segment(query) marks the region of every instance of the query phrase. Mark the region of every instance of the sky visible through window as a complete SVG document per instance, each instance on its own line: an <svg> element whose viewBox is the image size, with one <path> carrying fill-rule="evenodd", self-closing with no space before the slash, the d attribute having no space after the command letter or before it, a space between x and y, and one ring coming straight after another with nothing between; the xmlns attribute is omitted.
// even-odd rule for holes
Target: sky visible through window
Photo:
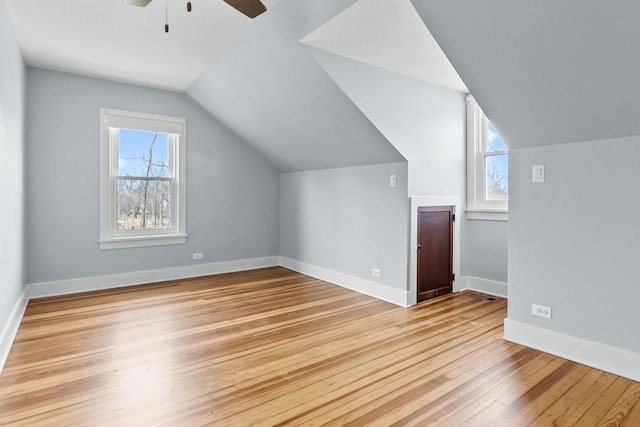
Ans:
<svg viewBox="0 0 640 427"><path fill-rule="evenodd" d="M489 151L507 151L506 145L502 139L497 132L493 124L489 120L488 125L489 134L488 137L488 145Z"/></svg>
<svg viewBox="0 0 640 427"><path fill-rule="evenodd" d="M488 183L487 194L487 199L493 201L503 201L508 199L508 155L495 155L487 157L486 171ZM506 145L495 129L492 123L488 120L487 151L492 152L503 152L508 150Z"/></svg>
<svg viewBox="0 0 640 427"><path fill-rule="evenodd" d="M147 169L151 160L153 173L150 175L157 177L168 177L168 133L126 129L119 129L119 130L119 176L147 176ZM149 154L152 142L151 158Z"/></svg>

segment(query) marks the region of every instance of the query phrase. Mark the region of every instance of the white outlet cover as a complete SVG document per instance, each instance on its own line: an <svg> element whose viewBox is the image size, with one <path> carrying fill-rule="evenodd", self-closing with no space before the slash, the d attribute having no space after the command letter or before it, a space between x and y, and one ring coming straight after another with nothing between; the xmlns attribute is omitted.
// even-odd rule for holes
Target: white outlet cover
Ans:
<svg viewBox="0 0 640 427"><path fill-rule="evenodd" d="M536 316L543 317L549 319L551 319L552 315L552 309L549 307L539 305L535 304L532 304L532 314Z"/></svg>

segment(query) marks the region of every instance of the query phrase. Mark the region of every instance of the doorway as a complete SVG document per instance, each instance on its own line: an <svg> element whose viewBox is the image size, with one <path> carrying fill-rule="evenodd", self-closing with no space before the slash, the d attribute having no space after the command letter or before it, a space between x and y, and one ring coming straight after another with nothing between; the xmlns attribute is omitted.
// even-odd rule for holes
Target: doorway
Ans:
<svg viewBox="0 0 640 427"><path fill-rule="evenodd" d="M417 302L422 301L452 292L453 288L453 237L455 206L435 206L425 207L418 207L417 218Z"/></svg>

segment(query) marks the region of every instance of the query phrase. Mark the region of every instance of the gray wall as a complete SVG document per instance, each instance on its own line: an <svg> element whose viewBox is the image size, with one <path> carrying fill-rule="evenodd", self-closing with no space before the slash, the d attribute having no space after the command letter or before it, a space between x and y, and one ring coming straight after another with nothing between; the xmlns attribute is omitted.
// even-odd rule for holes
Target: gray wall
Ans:
<svg viewBox="0 0 640 427"><path fill-rule="evenodd" d="M281 174L281 255L306 263L375 282L398 289L406 289L407 283L408 209L406 171L406 163L387 164ZM389 187L390 174L397 174L397 188ZM372 277L371 268L381 268L381 278Z"/></svg>
<svg viewBox="0 0 640 427"><path fill-rule="evenodd" d="M466 266L465 275L504 283L508 283L508 236L509 224L505 221L473 220L466 220L466 227L467 234L464 249L466 252L466 259L468 263Z"/></svg>
<svg viewBox="0 0 640 427"><path fill-rule="evenodd" d="M15 37L13 27L9 19L5 0L0 0L0 51L2 55L0 62L0 266L0 337L12 311L24 287L24 150L25 141L24 134L25 112L25 65Z"/></svg>
<svg viewBox="0 0 640 427"><path fill-rule="evenodd" d="M354 103L408 161L408 192L410 196L458 196L465 201L466 175L466 111L465 94L330 53L317 48L307 47L310 53ZM469 220L465 222L461 214L461 274L507 283L507 222Z"/></svg>
<svg viewBox="0 0 640 427"><path fill-rule="evenodd" d="M278 255L279 229L279 174L240 140L198 106L179 94L38 69L29 69L27 76L27 139L26 158L27 180L27 282L32 283L165 268L195 264ZM99 219L99 107L106 107L184 117L187 121L187 221L188 243L183 245L101 251L98 247ZM204 252L204 260L193 261L193 252Z"/></svg>
<svg viewBox="0 0 640 427"><path fill-rule="evenodd" d="M584 339L640 352L640 343L637 332L640 289L636 265L640 251L640 229L636 221L640 211L638 160L640 156L640 135L618 139L514 150L510 154L511 167L510 186L512 193L510 204L509 263L509 318ZM531 316L531 303L552 307L552 320ZM545 164L545 183L531 183L531 166Z"/></svg>

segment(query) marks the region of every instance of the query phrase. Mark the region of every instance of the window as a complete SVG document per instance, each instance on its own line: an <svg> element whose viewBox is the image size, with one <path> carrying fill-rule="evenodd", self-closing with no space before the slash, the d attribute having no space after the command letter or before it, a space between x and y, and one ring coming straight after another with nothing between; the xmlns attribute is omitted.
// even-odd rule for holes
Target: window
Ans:
<svg viewBox="0 0 640 427"><path fill-rule="evenodd" d="M470 94L467 98L467 219L487 219L506 220L508 209L508 149L504 142Z"/></svg>
<svg viewBox="0 0 640 427"><path fill-rule="evenodd" d="M185 119L102 108L101 112L100 171L101 176L100 193L100 249L108 249L186 243L185 208Z"/></svg>

